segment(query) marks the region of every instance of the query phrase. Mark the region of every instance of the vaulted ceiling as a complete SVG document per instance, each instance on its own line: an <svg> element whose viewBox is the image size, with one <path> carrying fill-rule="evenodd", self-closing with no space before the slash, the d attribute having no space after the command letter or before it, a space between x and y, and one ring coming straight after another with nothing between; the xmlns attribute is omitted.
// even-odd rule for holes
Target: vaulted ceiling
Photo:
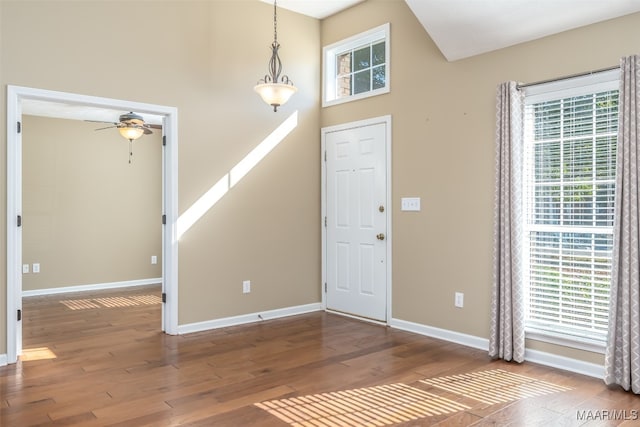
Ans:
<svg viewBox="0 0 640 427"><path fill-rule="evenodd" d="M436 44L446 59L452 61L499 49L579 27L633 13L640 12L640 0L404 0ZM279 0L277 6L320 19L324 18L366 0ZM274 0L262 0L272 4Z"/></svg>

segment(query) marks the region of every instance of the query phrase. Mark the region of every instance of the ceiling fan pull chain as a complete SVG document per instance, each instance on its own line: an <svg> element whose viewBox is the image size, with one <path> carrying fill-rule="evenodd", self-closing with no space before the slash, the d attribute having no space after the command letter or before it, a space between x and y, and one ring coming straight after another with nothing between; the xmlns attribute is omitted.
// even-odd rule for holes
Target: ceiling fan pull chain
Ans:
<svg viewBox="0 0 640 427"><path fill-rule="evenodd" d="M129 164L133 163L132 162L132 154L133 156L132 149L132 139L130 139L129 142Z"/></svg>

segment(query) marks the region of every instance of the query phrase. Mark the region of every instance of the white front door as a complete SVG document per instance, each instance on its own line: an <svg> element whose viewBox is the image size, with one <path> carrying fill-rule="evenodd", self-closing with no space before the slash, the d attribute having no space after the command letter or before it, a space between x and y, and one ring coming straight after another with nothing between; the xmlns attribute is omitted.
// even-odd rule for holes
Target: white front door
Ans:
<svg viewBox="0 0 640 427"><path fill-rule="evenodd" d="M387 321L387 218L388 214L387 197L387 122L382 122L340 130L330 131L325 134L326 163L325 184L326 241L325 245L326 291L326 305L327 309L381 321Z"/></svg>

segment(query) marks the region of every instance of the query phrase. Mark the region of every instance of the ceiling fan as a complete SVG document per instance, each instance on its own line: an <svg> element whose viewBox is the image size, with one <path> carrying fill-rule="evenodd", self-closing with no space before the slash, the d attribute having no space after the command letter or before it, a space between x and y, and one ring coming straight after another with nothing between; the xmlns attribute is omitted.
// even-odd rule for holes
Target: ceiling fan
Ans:
<svg viewBox="0 0 640 427"><path fill-rule="evenodd" d="M95 131L113 128L117 128L122 136L129 141L129 163L131 163L132 151L132 142L140 137L144 134L148 135L153 133L151 128L157 129L161 129L162 125L147 124L144 120L142 116L132 112L119 115L119 122L112 122L112 126L102 127L104 128L95 129Z"/></svg>

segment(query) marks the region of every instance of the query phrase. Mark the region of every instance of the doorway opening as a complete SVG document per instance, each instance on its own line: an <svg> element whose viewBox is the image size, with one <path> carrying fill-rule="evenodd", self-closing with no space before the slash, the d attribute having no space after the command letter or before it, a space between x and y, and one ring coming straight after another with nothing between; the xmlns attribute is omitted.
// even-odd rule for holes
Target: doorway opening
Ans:
<svg viewBox="0 0 640 427"><path fill-rule="evenodd" d="M161 282L162 300L161 329L168 334L177 334L177 196L177 109L172 107L53 91L14 86L8 86L7 99L7 237L7 363L15 363L22 350L22 205L22 138L21 125L24 113L37 114L38 109L55 110L63 118L72 118L81 120L100 119L101 115L125 111L134 111L139 114L155 117L159 120L162 127L162 214L158 221L162 226Z"/></svg>

